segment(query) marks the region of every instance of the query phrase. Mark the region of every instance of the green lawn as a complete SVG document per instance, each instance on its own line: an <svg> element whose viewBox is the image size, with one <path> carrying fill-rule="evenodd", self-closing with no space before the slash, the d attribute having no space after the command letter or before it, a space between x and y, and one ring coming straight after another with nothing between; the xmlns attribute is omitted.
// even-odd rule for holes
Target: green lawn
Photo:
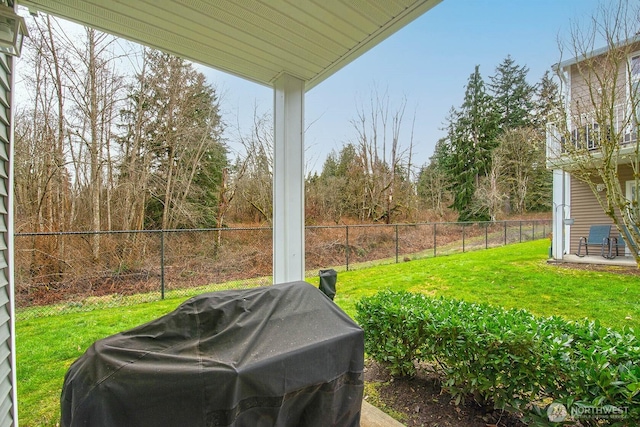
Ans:
<svg viewBox="0 0 640 427"><path fill-rule="evenodd" d="M567 269L546 263L548 240L544 240L510 245L498 248L384 266L339 274L336 302L353 317L356 301L363 296L373 294L382 289L404 290L491 304L508 308L523 308L542 316L559 315L569 319L598 319L606 326L615 327L630 326L640 330L640 277L616 274L617 267L609 267L612 273Z"/></svg>
<svg viewBox="0 0 640 427"><path fill-rule="evenodd" d="M592 318L612 327L630 326L640 328L640 279L634 276L564 269L546 263L548 240L542 240L492 249L339 273L336 301L353 318L356 300L383 289L406 290L493 304L502 306L524 308L538 315L560 315L570 319ZM143 323L169 312L182 302L183 298L101 310L19 321L17 325L17 342L19 417L21 426L55 426L59 418L59 396L64 375L69 365L96 340ZM318 278L310 278L311 283L317 284Z"/></svg>

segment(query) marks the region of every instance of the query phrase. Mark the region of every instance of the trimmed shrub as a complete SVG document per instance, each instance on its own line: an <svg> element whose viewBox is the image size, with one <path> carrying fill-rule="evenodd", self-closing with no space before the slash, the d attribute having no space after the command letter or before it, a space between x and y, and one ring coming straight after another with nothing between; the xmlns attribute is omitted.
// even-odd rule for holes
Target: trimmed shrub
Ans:
<svg viewBox="0 0 640 427"><path fill-rule="evenodd" d="M450 299L434 298L414 293L385 291L361 300L357 305L357 320L365 331L365 350L370 357L386 365L394 375L415 375L416 363L427 362L439 369L445 378L443 386L458 403L470 395L480 403L500 409L529 412L529 420L537 424L548 424L548 417L541 409L542 402L563 403L570 413L585 415L585 408L618 408L625 411L623 420L580 418L582 425L599 425L616 422L640 424L640 343L630 328L619 331L603 327L597 322L571 322L557 317L539 318L523 310L511 310Z"/></svg>

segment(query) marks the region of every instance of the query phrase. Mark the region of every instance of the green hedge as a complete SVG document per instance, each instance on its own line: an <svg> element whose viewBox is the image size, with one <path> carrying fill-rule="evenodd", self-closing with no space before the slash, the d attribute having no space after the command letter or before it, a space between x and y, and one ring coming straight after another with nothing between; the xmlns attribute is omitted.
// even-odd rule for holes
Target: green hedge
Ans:
<svg viewBox="0 0 640 427"><path fill-rule="evenodd" d="M630 328L618 331L600 326L597 322L570 322L557 317L544 318L536 317L524 310L508 310L456 300L431 298L421 294L385 291L361 300L357 305L357 320L365 331L365 350L370 357L387 365L394 375L415 375L415 364L421 362L432 363L441 370L445 378L444 387L458 402L471 395L479 402L506 410L523 411L533 424L548 424L548 417L543 407L550 402L562 403L570 413L583 414L580 421L583 425L640 425L640 343ZM624 419L588 420L589 408L618 408L624 410Z"/></svg>

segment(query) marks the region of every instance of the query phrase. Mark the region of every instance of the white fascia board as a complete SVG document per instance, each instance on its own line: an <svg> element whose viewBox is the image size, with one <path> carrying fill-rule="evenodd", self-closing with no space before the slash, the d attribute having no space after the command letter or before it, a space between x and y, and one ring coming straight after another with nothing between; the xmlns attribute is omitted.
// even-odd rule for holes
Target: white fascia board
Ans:
<svg viewBox="0 0 640 427"><path fill-rule="evenodd" d="M612 46L606 46L594 50L588 53L589 54L580 55L552 65L552 69L555 71L578 63L585 60L596 57L605 53L610 50ZM613 47L622 47L631 44L635 43L640 42L640 35L636 35L634 36L614 44Z"/></svg>

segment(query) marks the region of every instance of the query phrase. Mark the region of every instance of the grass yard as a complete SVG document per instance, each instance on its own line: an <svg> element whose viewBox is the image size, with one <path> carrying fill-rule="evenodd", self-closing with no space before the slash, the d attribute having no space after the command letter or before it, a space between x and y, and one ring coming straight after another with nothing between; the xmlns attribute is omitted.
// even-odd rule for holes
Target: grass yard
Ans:
<svg viewBox="0 0 640 427"><path fill-rule="evenodd" d="M597 319L605 326L621 328L626 325L640 331L640 276L616 274L619 267L610 267L611 272L588 271L563 268L547 263L548 241L545 239L531 242L510 245L492 249L408 262L338 274L336 302L352 316L355 312L355 302L363 296L371 295L382 289L403 290L460 299L473 302L487 303L508 308L523 308L539 316L559 315L568 319Z"/></svg>
<svg viewBox="0 0 640 427"><path fill-rule="evenodd" d="M607 326L616 327L629 326L640 330L640 277L604 272L565 269L545 263L548 245L546 240L511 245L499 248L370 268L356 271L339 273L338 277L336 303L353 317L356 303L362 296L371 295L382 289L405 290L492 304L510 308L524 308L538 315L560 315L569 319L595 318ZM181 298L121 307L26 320L17 322L17 344L19 419L21 425L27 427L56 425L59 419L59 398L64 375L69 365L96 340L139 325L171 311L185 299ZM309 278L310 283L317 284L318 278Z"/></svg>

